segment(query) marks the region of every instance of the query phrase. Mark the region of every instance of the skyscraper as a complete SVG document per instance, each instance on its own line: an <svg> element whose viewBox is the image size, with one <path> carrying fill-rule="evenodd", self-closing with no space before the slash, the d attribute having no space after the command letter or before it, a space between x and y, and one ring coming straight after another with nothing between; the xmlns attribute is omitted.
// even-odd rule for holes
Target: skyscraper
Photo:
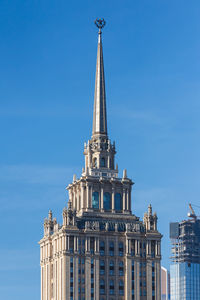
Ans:
<svg viewBox="0 0 200 300"><path fill-rule="evenodd" d="M123 170L123 178L118 178L118 168L115 162L116 147L108 137L104 72L102 41L102 29L106 23L103 19L97 19L95 23L99 29L98 39L93 120L92 138L84 145L85 166L79 179L74 174L73 181L67 188L69 195L68 208L63 208L63 224L59 225L50 210L48 218L44 222L44 236L39 243L41 251L41 300L130 300L161 300L160 281L161 235L157 229L157 215L152 213L152 206L148 206L148 212L144 214L143 223L131 210L131 190L134 182L127 177L127 171Z"/></svg>
<svg viewBox="0 0 200 300"><path fill-rule="evenodd" d="M192 219L182 221L179 223L170 223L170 235L172 246L172 253L170 271L170 286L171 300L200 300L200 221L195 215L191 215Z"/></svg>
<svg viewBox="0 0 200 300"><path fill-rule="evenodd" d="M161 266L161 300L170 300L170 278L169 271L165 268Z"/></svg>

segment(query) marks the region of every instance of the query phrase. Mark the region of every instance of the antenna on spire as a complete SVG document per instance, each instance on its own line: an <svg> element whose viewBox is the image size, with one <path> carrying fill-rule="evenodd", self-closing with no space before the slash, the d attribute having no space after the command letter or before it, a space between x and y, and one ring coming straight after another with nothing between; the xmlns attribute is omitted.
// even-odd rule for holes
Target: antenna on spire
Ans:
<svg viewBox="0 0 200 300"><path fill-rule="evenodd" d="M106 21L102 18L96 18L95 23L94 21L95 25L99 28L99 35L101 32L102 28L106 25Z"/></svg>

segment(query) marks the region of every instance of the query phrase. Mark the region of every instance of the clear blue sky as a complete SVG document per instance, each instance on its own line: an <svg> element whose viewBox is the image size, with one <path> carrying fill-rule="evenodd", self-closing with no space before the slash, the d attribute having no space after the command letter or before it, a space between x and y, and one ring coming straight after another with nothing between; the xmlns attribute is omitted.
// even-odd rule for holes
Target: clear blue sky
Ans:
<svg viewBox="0 0 200 300"><path fill-rule="evenodd" d="M108 21L103 34L104 56L106 80L109 137L116 142L117 156L120 172L125 168L135 183L132 194L132 205L133 213L142 217L150 202L159 219L159 229L163 235L163 265L168 267L170 251L168 233L169 222L185 219L188 211L188 201L199 205L200 193L200 138L200 85L200 1L173 0L111 1L107 0L97 1L70 1L62 0L14 1L0 0L0 199L1 203L0 216L1 239L0 256L0 291L1 299L26 299L29 292L29 300L38 300L40 296L39 241L43 232L43 219L47 216L48 210L52 209L55 216L61 221L61 214L67 200L65 188L72 179L74 172L79 176L83 165L83 143L91 137L93 98L97 43L97 30L92 22L97 17L103 17Z"/></svg>

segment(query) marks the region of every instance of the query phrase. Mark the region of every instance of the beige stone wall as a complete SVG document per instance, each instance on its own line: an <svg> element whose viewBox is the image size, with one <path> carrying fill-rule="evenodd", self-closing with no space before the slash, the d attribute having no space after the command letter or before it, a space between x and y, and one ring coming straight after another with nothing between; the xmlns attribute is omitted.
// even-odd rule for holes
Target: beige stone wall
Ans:
<svg viewBox="0 0 200 300"><path fill-rule="evenodd" d="M94 260L94 300L105 299L132 300L132 261L134 261L134 300L152 300L152 264L154 261L155 285L155 300L161 300L160 289L160 250L159 239L155 257L152 257L151 249L149 241L151 241L150 236L146 239L145 235L131 232L128 236L123 232L91 232L78 234L78 232L68 230L65 233L61 230L51 237L44 237L40 244L41 250L41 300L70 300L70 294L73 290L73 300L79 300L79 288L85 286L85 299L91 300L91 259ZM105 243L105 256L99 256L99 244L102 239ZM115 295L109 295L109 283L111 279L115 282ZM101 296L100 293L100 279L105 279L105 288L106 294ZM112 259L115 264L115 269L114 276L110 276L109 271L109 266ZM100 260L105 260L105 275L100 275ZM124 296L119 295L119 281L124 280ZM119 262L124 261L124 276L119 276ZM109 243L114 241L114 256L110 257L109 248ZM70 254L69 243L69 239L70 235L74 237L73 250ZM123 242L124 248L123 256L119 256L119 241ZM147 243L146 250L146 256L142 258L142 252L141 243ZM91 236L94 241L94 253L90 253L90 241ZM85 253L81 253L79 248L84 238L86 244L82 247L85 248ZM70 258L73 258L73 279L70 280L71 266ZM82 260L83 258L85 261L84 265L85 273L81 275L79 269L83 267ZM135 254L131 253L131 245L135 245ZM146 287L140 284L146 279ZM70 285L73 280L73 289ZM155 233L152 237L155 241ZM143 294L146 288L146 296ZM85 278L85 285L82 283Z"/></svg>

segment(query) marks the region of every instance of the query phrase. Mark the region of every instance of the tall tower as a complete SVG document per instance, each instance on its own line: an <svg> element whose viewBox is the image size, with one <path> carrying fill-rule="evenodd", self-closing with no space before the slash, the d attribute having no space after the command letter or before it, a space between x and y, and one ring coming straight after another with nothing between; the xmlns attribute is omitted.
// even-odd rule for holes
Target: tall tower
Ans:
<svg viewBox="0 0 200 300"><path fill-rule="evenodd" d="M92 137L84 146L85 166L79 179L74 174L73 181L67 188L69 195L68 208L63 208L63 224L59 225L56 220L52 218L52 211L44 222L44 236L39 243L41 251L41 300L147 300L161 300L160 284L161 236L157 229L157 215L152 213L151 204L145 214L143 222L131 212L131 191L133 183L127 176L126 170L123 171L123 178L118 178L118 168L115 162L115 144L109 140L107 128L106 101L102 40L102 29L105 25L104 19L97 19L95 23L99 29L96 70L93 121Z"/></svg>
<svg viewBox="0 0 200 300"><path fill-rule="evenodd" d="M200 219L198 219L194 212L193 214L187 214L191 219L181 221L181 222L170 223L170 237L172 246L171 251L172 252L170 270L170 300L196 300L200 299Z"/></svg>

